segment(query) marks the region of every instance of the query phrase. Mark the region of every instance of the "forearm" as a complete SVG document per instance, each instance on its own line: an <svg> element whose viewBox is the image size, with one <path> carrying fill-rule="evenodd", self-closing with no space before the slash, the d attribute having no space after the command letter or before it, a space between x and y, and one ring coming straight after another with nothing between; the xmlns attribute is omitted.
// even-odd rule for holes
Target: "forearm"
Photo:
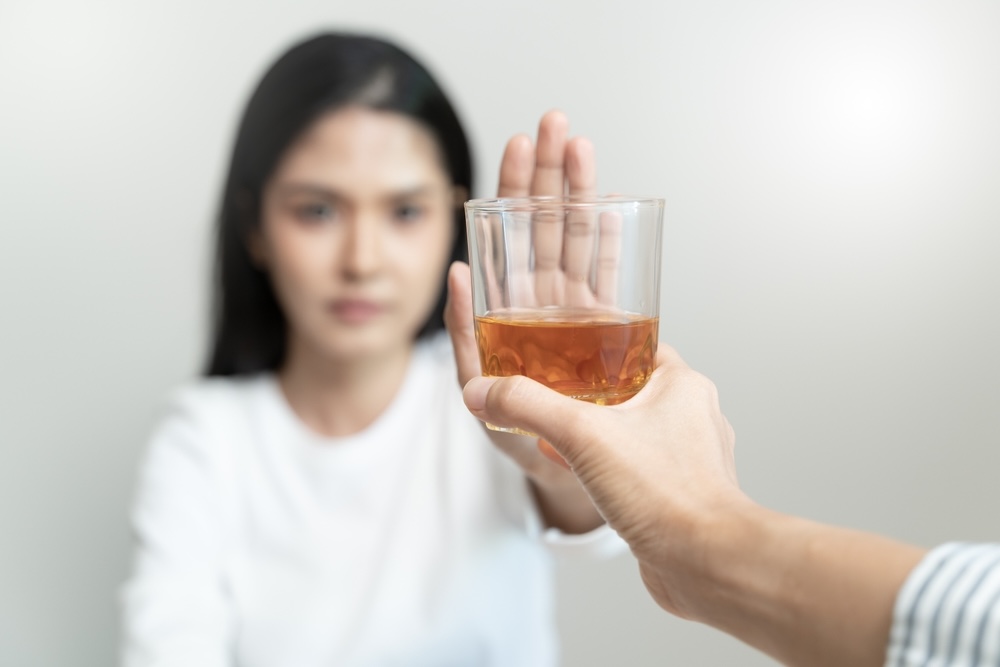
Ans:
<svg viewBox="0 0 1000 667"><path fill-rule="evenodd" d="M604 521L583 488L571 473L546 460L539 464L552 468L543 475L529 477L540 513L547 527L556 528L567 534L581 534L593 530L602 525ZM536 478L541 476L541 482Z"/></svg>
<svg viewBox="0 0 1000 667"><path fill-rule="evenodd" d="M924 554L923 550L870 534L828 526L779 514L748 503L732 516L721 521L707 538L705 574L712 597L703 608L701 620L739 638L788 665L804 666L843 665L858 667L883 665L896 595L906 578Z"/></svg>
<svg viewBox="0 0 1000 667"><path fill-rule="evenodd" d="M537 438L494 431L488 433L495 446L512 459L524 472L527 477L544 525L548 528L555 528L567 534L581 534L591 531L605 523L598 511L578 480L569 470L549 460L538 451Z"/></svg>

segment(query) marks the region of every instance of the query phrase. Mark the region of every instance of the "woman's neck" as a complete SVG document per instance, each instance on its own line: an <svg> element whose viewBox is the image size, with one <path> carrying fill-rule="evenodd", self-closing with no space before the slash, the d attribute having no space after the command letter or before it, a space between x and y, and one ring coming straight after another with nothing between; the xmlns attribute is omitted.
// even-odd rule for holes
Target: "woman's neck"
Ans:
<svg viewBox="0 0 1000 667"><path fill-rule="evenodd" d="M408 345L387 355L349 360L331 360L315 348L300 340L290 340L286 361L278 373L279 385L292 410L310 429L324 436L337 437L355 434L372 424L392 402L402 384L408 368L413 346Z"/></svg>

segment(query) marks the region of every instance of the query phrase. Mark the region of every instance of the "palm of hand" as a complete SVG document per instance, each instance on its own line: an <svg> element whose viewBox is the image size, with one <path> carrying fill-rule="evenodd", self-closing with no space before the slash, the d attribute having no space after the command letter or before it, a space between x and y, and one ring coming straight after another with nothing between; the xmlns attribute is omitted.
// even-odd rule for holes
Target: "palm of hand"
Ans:
<svg viewBox="0 0 1000 667"><path fill-rule="evenodd" d="M609 301L608 294L613 294L617 269L617 220L611 215L598 219L590 212L535 224L535 268L529 273L527 241L522 252L513 252L508 269L524 305L591 306ZM515 136L508 142L501 162L498 197L559 196L585 197L595 194L596 166L592 144L583 137L568 139L568 121L562 112L548 112L539 123L537 145L526 135ZM461 386L482 373L474 332L469 267L452 267L449 277L449 302L445 314L446 324L452 339ZM489 431L491 439L529 473L551 463L539 455L534 439ZM582 279L596 258L598 269L598 290L592 290L588 281ZM595 249L592 232L597 223L605 241Z"/></svg>

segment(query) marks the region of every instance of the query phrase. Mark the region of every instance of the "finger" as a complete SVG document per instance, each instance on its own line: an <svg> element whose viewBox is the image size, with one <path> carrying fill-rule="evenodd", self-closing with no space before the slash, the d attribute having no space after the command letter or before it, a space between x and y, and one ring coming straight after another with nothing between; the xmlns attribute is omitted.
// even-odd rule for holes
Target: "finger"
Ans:
<svg viewBox="0 0 1000 667"><path fill-rule="evenodd" d="M577 196L592 196L596 191L596 161L594 148L590 140L584 137L575 137L567 143L565 154L565 171L570 195Z"/></svg>
<svg viewBox="0 0 1000 667"><path fill-rule="evenodd" d="M502 427L516 427L528 432L535 433L552 445L572 467L601 455L600 445L592 437L602 429L590 426L602 410L605 419L612 418L611 409L566 397L523 375L500 378L475 377L464 386L463 397L467 407L477 418Z"/></svg>
<svg viewBox="0 0 1000 667"><path fill-rule="evenodd" d="M531 182L531 194L537 196L561 196L564 192L564 162L568 131L568 118L560 111L554 110L546 113L539 123L537 145L535 153L535 162L534 175Z"/></svg>
<svg viewBox="0 0 1000 667"><path fill-rule="evenodd" d="M498 192L498 197L521 197L528 196L531 188L535 157L535 150L531 140L527 135L522 134L512 137L507 143L501 163Z"/></svg>
<svg viewBox="0 0 1000 667"><path fill-rule="evenodd" d="M564 305L562 301L564 277L561 272L561 264L563 240L563 211L557 207L550 211L539 211L535 216L532 233L533 241L535 278L534 291L539 306ZM568 130L568 119L561 111L550 111L544 115L539 124L534 175L531 188L531 195L561 196L565 189L565 158Z"/></svg>
<svg viewBox="0 0 1000 667"><path fill-rule="evenodd" d="M451 338L458 371L459 382L463 387L471 378L481 375L481 367L478 348L475 336L471 287L471 276L469 266L461 262L454 262L449 269L447 282L448 288L448 297L444 316L445 324Z"/></svg>
<svg viewBox="0 0 1000 667"><path fill-rule="evenodd" d="M496 243L497 261L497 278L504 280L511 307L533 307L536 301L529 263L531 254L529 226L529 220L523 221L512 219L506 224L500 216L490 221L494 224L491 229L495 238L500 239L504 234L504 227L508 226L506 243ZM528 135L515 135L509 140L502 159L498 191L498 197L523 197L529 195L535 166L535 148ZM491 302L500 305L500 300Z"/></svg>
<svg viewBox="0 0 1000 667"><path fill-rule="evenodd" d="M621 213L614 211L601 212L599 219L599 235L597 256L596 279L596 286L597 300L601 303L612 306L616 305L621 254L621 234L622 218Z"/></svg>
<svg viewBox="0 0 1000 667"><path fill-rule="evenodd" d="M552 204L551 208L540 210L534 215L532 229L535 281L535 295L539 306L565 305L562 301L564 276L561 270L561 264L564 228L564 207Z"/></svg>
<svg viewBox="0 0 1000 667"><path fill-rule="evenodd" d="M564 233L563 263L566 285L565 294L567 306L588 307L593 305L594 298L591 285L591 277L593 269L596 234L596 213L589 207L580 208L574 206L567 212Z"/></svg>
<svg viewBox="0 0 1000 667"><path fill-rule="evenodd" d="M533 267L531 266L532 252L531 241L534 227L531 212L513 211L506 214L506 218L500 222L502 228L498 231L505 234L504 256L507 271L509 306L513 308L531 308L537 305L537 297L534 283Z"/></svg>
<svg viewBox="0 0 1000 667"><path fill-rule="evenodd" d="M572 207L566 214L562 254L562 266L565 273L565 306L592 307L594 303L594 287L591 282L594 269L596 233L596 213L593 209ZM583 137L576 137L567 143L565 154L565 170L570 196L587 197L594 195L596 187L596 164L593 147L590 141Z"/></svg>

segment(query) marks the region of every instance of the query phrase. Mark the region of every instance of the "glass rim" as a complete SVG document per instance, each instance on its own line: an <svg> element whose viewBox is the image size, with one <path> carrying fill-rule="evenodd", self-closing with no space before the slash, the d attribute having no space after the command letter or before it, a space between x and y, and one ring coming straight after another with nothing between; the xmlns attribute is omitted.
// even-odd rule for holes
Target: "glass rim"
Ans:
<svg viewBox="0 0 1000 667"><path fill-rule="evenodd" d="M502 212L511 211L529 211L538 208L548 208L547 204L554 207L576 209L599 208L611 205L631 204L637 207L652 208L663 208L666 201L662 198L624 195L558 195L488 198L477 198L466 201L464 205L466 211Z"/></svg>

